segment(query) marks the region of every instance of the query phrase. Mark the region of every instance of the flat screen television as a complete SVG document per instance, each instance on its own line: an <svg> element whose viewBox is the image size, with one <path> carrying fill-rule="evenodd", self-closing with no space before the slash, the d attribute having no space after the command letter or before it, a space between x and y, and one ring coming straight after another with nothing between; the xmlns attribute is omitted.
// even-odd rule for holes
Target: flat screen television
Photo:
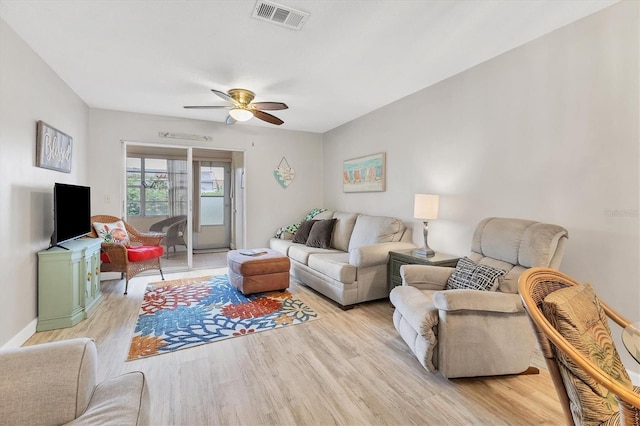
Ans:
<svg viewBox="0 0 640 426"><path fill-rule="evenodd" d="M51 238L51 247L58 246L63 243L80 237L86 235L91 232L90 188L85 186L74 185L59 183L55 183L54 188L54 229Z"/></svg>

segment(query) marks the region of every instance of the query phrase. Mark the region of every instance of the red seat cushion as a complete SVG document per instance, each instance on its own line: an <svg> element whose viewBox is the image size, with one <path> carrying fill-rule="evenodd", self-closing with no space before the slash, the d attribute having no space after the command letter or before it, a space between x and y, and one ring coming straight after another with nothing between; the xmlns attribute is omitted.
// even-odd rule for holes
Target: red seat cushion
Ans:
<svg viewBox="0 0 640 426"><path fill-rule="evenodd" d="M161 246L132 246L127 248L128 261L133 262L137 262L160 257L164 254L164 248ZM109 264L109 259L106 253L101 252L101 261Z"/></svg>
<svg viewBox="0 0 640 426"><path fill-rule="evenodd" d="M130 262L136 262L156 258L161 257L164 253L164 248L161 246L132 246L127 248L128 258Z"/></svg>

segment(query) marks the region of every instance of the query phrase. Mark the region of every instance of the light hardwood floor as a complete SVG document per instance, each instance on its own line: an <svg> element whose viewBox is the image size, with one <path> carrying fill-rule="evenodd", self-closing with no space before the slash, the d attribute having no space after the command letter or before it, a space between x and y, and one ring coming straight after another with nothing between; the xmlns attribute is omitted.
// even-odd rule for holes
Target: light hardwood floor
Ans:
<svg viewBox="0 0 640 426"><path fill-rule="evenodd" d="M93 316L72 328L36 333L25 345L83 336L94 338L98 346L100 381L133 370L143 370L149 382L151 398L151 420L154 425L415 425L560 425L564 419L548 373L542 368L540 374L496 378L447 380L424 370L395 331L392 322L393 309L388 300L362 304L349 311L342 311L326 299L306 287L292 283L290 291L317 311L323 318L307 323L226 340L130 362L125 362L138 311L147 282L158 281L159 275L135 277L130 283L128 296L122 295L124 283L118 280L102 281L103 301ZM224 273L226 268L165 275L166 279ZM543 367L541 357L535 357L533 365Z"/></svg>

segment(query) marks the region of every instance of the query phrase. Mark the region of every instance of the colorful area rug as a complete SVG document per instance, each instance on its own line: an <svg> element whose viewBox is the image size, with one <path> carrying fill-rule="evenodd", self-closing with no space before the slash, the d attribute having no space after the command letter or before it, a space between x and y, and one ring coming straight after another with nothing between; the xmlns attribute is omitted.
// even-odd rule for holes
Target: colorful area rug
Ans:
<svg viewBox="0 0 640 426"><path fill-rule="evenodd" d="M318 314L287 291L276 291L245 296L230 285L226 274L151 283L147 286L132 340L127 361L170 352L220 340L302 323L319 318Z"/></svg>

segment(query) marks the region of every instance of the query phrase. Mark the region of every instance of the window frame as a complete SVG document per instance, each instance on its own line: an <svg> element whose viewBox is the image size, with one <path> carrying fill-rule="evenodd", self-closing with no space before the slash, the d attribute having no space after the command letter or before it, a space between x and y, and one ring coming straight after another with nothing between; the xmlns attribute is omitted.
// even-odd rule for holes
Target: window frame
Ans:
<svg viewBox="0 0 640 426"><path fill-rule="evenodd" d="M147 191L148 187L142 183L145 182L147 171L146 160L162 160L166 162L169 159L163 158L159 158L155 156L135 155L127 155L126 159L140 159L140 168L139 172L135 171L130 171L128 164L126 167L127 180L126 189L127 187L125 204L127 216L143 218L147 217L152 218L163 217L168 216L170 208L170 198L168 184L164 189L166 192L166 201L152 201L157 204L162 203L166 204L166 213L158 214L147 214ZM136 215L131 213L129 209L129 188L134 188L140 190L139 210L139 214ZM140 173L139 185L130 185L128 179L130 173ZM164 180L168 181L169 168L167 163L164 172L167 176ZM157 171L152 173L157 175ZM158 188L150 188L156 190Z"/></svg>

